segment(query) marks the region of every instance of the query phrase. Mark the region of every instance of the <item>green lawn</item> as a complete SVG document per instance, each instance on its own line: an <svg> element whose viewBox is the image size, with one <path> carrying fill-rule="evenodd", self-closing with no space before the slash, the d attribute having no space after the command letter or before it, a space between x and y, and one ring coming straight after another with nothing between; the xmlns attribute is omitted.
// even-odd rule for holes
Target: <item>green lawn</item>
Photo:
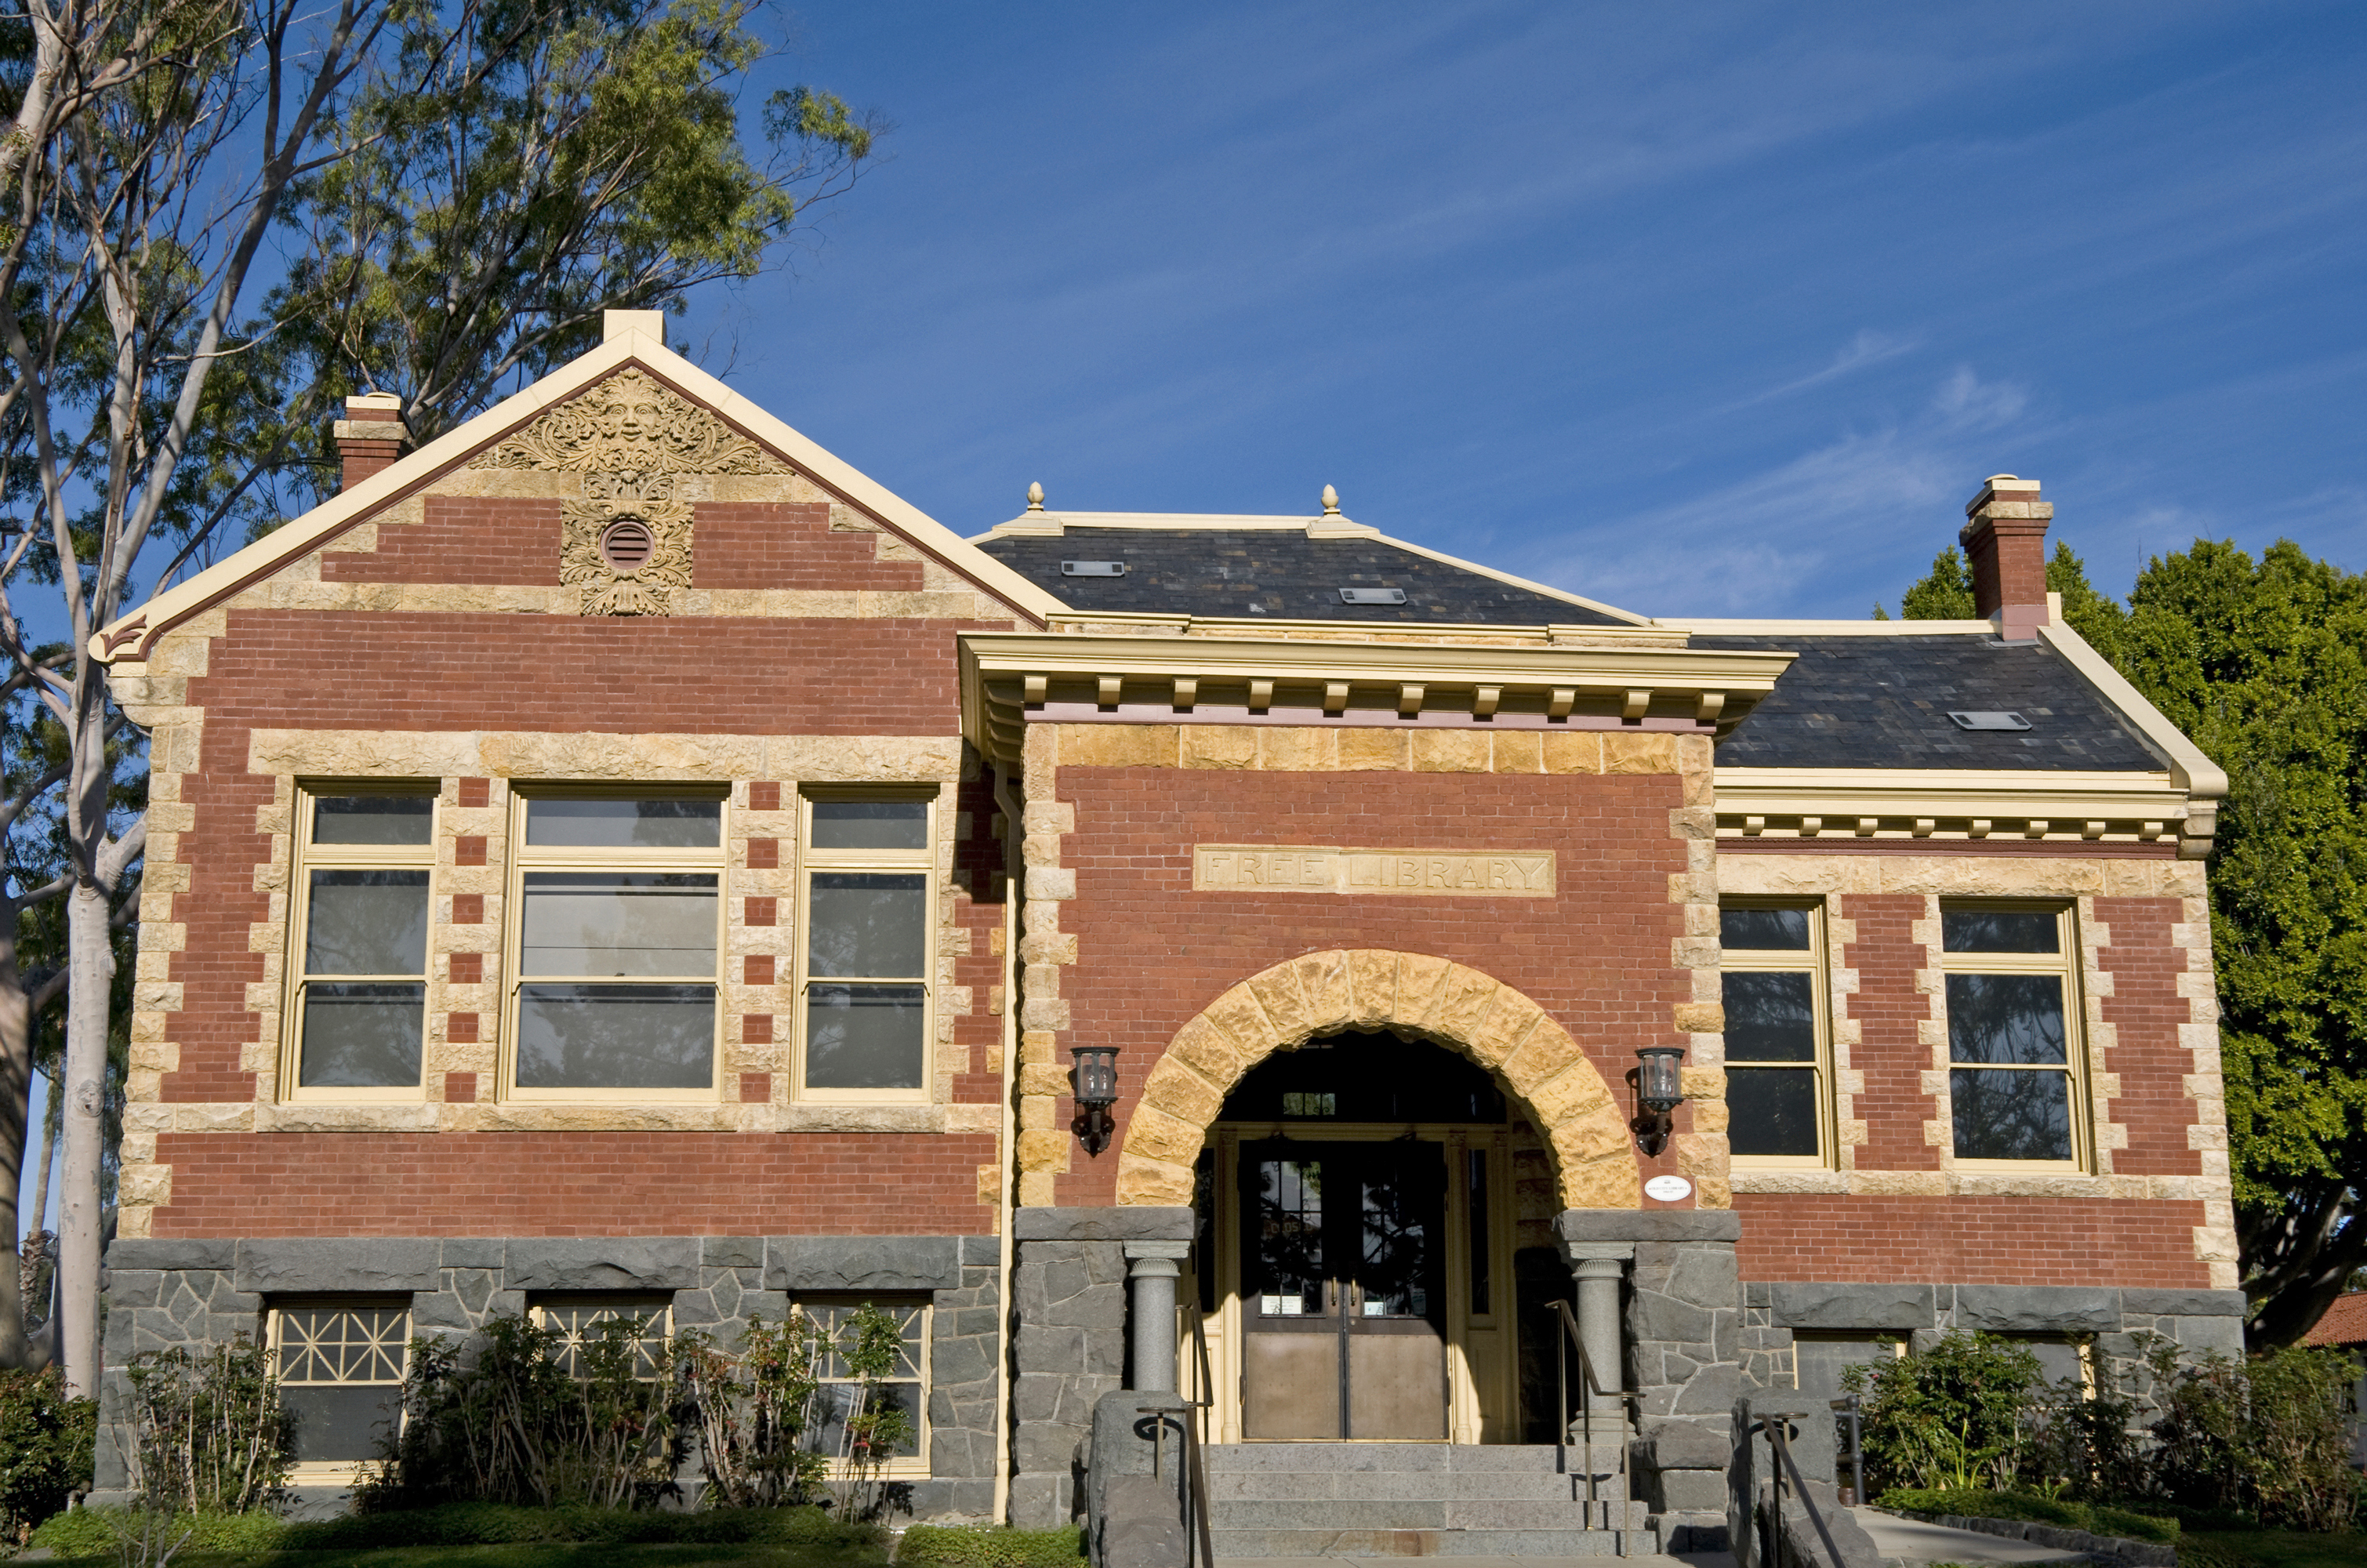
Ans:
<svg viewBox="0 0 2367 1568"><path fill-rule="evenodd" d="M2180 1568L2359 1568L2367 1562L2367 1535L2356 1531L2323 1534L2272 1530L2232 1532L2188 1531L2180 1540Z"/></svg>
<svg viewBox="0 0 2367 1568"><path fill-rule="evenodd" d="M517 1545L389 1548L344 1551L277 1551L251 1553L206 1553L175 1557L175 1568L877 1568L886 1562L885 1553L876 1549L835 1547L734 1545L622 1545L594 1543L546 1543ZM68 1560L98 1562L113 1559Z"/></svg>

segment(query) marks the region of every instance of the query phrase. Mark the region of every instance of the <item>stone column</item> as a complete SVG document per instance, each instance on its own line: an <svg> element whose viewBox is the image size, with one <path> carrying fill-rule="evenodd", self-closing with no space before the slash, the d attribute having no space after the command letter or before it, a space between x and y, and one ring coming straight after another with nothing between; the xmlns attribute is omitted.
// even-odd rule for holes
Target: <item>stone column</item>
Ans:
<svg viewBox="0 0 2367 1568"><path fill-rule="evenodd" d="M1627 1388L1623 1345L1621 1290L1626 1261L1634 1253L1633 1243L1569 1243L1577 1289L1580 1334L1598 1382L1611 1390ZM1624 1401L1591 1400L1592 1419L1587 1435L1591 1438L1616 1437L1628 1431L1628 1410Z"/></svg>
<svg viewBox="0 0 2367 1568"><path fill-rule="evenodd" d="M1174 1393L1178 1387L1175 1294L1179 1261L1189 1254L1189 1242L1167 1240L1128 1240L1123 1245L1131 1280L1131 1340L1133 1359L1133 1387L1137 1392Z"/></svg>

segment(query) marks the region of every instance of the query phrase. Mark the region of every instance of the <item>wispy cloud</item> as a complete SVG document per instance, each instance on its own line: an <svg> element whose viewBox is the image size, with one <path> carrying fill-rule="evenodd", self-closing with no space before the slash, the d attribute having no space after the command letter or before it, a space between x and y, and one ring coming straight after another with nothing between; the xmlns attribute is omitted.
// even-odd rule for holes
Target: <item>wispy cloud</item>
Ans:
<svg viewBox="0 0 2367 1568"><path fill-rule="evenodd" d="M1856 371L1909 354L1921 345L1921 338L1888 334L1863 328L1837 351L1829 363L1822 368L1725 405L1716 412L1727 413L1788 397L1843 378Z"/></svg>
<svg viewBox="0 0 2367 1568"><path fill-rule="evenodd" d="M1931 406L1950 431L1976 432L1995 430L2019 420L2027 407L2029 395L2025 388L2009 381L1984 381L1969 367L1959 367L1936 390Z"/></svg>
<svg viewBox="0 0 2367 1568"><path fill-rule="evenodd" d="M2014 382L1985 379L1970 367L1960 367L1937 385L1923 403L1884 429L1847 434L1694 497L1585 529L1530 561L1527 574L1644 614L1711 615L1767 614L1771 605L1789 604L1793 613L1858 615L1898 590L1888 579L1950 542L1954 513L1999 434L2025 420L2030 394Z"/></svg>

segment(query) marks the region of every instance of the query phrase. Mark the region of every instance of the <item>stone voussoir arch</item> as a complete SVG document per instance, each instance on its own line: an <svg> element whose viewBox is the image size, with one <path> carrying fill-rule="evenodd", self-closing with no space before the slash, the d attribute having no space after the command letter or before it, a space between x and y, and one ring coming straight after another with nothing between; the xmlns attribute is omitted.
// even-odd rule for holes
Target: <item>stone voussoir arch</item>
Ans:
<svg viewBox="0 0 2367 1568"><path fill-rule="evenodd" d="M1641 1206L1637 1170L1625 1122L1605 1079L1569 1033L1529 997L1481 972L1434 955L1380 949L1337 949L1308 953L1268 968L1232 987L1179 1030L1154 1067L1129 1118L1117 1166L1116 1200L1120 1205L1188 1206L1193 1199L1193 1165L1229 1093L1258 1062L1319 1036L1353 1029L1385 1029L1421 1037L1456 1050L1498 1075L1523 1107L1552 1152L1562 1208L1637 1209Z"/></svg>

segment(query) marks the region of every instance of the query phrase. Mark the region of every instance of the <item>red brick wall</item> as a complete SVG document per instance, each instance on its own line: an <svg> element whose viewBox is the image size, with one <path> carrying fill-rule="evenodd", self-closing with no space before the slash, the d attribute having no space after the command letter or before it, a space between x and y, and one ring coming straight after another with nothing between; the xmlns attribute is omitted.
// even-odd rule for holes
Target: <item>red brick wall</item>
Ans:
<svg viewBox="0 0 2367 1568"><path fill-rule="evenodd" d="M1939 1168L1938 1150L1924 1142L1923 1124L1935 1114L1931 1097L1921 1089L1920 1074L1931 1065L1932 1048L1918 1040L1918 1025L1930 1021L1931 998L1917 989L1914 976L1928 964L1928 950L1910 935L1910 923L1925 917L1927 900L1920 895L1847 896L1838 900L1837 914L1856 923L1857 941L1840 945L1840 965L1859 972L1859 989L1843 999L1850 1017L1861 1023L1862 1040L1849 1051L1852 1066L1863 1074L1864 1090L1855 1098L1853 1116L1867 1122L1867 1142L1856 1154L1860 1169L1930 1170Z"/></svg>
<svg viewBox="0 0 2367 1568"><path fill-rule="evenodd" d="M174 1168L174 1201L154 1215L157 1237L230 1235L983 1234L993 1228L991 1208L977 1201L977 1167L995 1157L991 1134L754 1134L681 1133L161 1134L158 1159Z"/></svg>
<svg viewBox="0 0 2367 1568"><path fill-rule="evenodd" d="M1737 1194L1734 1206L1744 1216L1739 1258L1742 1278L1757 1281L1925 1282L2208 1288L2208 1268L2193 1257L2193 1228L2203 1222L2200 1201L1980 1197Z"/></svg>
<svg viewBox="0 0 2367 1568"><path fill-rule="evenodd" d="M1688 974L1671 967L1671 942L1682 935L1682 907L1669 901L1669 875L1685 869L1685 844L1670 837L1670 813L1681 801L1675 775L1594 776L1366 773L1335 774L1069 767L1059 771L1058 798L1075 804L1078 831L1062 839L1062 865L1077 870L1078 898L1063 908L1062 929L1079 936L1080 964L1060 973L1076 1023L1061 1044L1117 1044L1121 1120L1174 1032L1229 987L1271 965L1310 950L1367 946L1436 954L1477 968L1530 996L1587 1048L1619 1094L1637 1045L1686 1043L1671 1027L1671 1006L1690 998ZM1557 852L1557 897L1544 900L1191 892L1191 850L1195 843L1293 844L1472 851L1549 848ZM1111 1203L1120 1139L1095 1159L1077 1148L1057 1190L1064 1206Z"/></svg>
<svg viewBox="0 0 2367 1568"><path fill-rule="evenodd" d="M2188 1146L2188 1131L2195 1117L2195 1102L2184 1093L2184 1076L2193 1070L2191 1054L2180 1041L2180 1027L2190 1021L2190 1003L2176 989L2185 969L2185 952L2171 945L2171 926L2183 919L2180 899L2098 897L2094 902L2096 921L2109 930L2112 942L2099 950L2100 964L2112 978L2112 995L2100 998L2101 1018L2114 1028L2115 1045L2106 1053L2106 1069L2120 1076L2121 1097L2110 1103L2112 1120L2127 1126L2129 1145L2112 1155L2114 1172L2132 1175L2192 1175L2201 1172L2200 1154Z"/></svg>
<svg viewBox="0 0 2367 1568"><path fill-rule="evenodd" d="M245 771L253 728L943 736L958 734L956 632L1009 621L636 617L232 610L187 700L206 714L199 771L183 780L195 824L179 840L192 880L164 918L187 925L187 946L169 960L184 1002L169 1026L180 1066L163 1079L165 1101L251 1101L255 1084L239 1058L260 1036L245 987L265 978L264 955L250 951L249 926L271 917L255 877L272 848L255 824L275 781ZM173 1201L154 1216L157 1235L266 1234L553 1234L696 1231L976 1232L991 1224L977 1200L977 1166L995 1157L985 1135L585 1134L190 1134L161 1138L158 1161L173 1168ZM549 585L557 582L561 507L554 502L428 497L424 523L381 529L378 551L324 555L326 580ZM920 590L919 563L875 561L876 535L829 532L827 506L702 503L696 516L699 586ZM971 830L957 846L957 920L970 931L970 954L956 959L954 983L973 990L972 1010L955 1019L957 1100L992 1104L1001 1088L989 1058L1002 1028L988 1001L1003 971L991 942L1003 915L992 874L1003 866L990 786L964 785L957 805Z"/></svg>

